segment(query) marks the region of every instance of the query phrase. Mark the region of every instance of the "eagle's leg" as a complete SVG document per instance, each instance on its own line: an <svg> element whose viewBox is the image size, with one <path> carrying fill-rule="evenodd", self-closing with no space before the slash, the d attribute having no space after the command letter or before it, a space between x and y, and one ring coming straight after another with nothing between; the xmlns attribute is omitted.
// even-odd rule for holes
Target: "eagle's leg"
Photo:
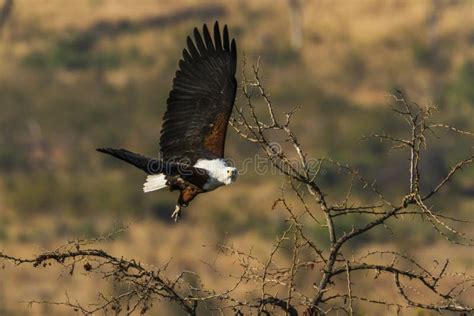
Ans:
<svg viewBox="0 0 474 316"><path fill-rule="evenodd" d="M176 223L181 217L181 205L177 204L174 211L173 212L171 216L171 217Z"/></svg>
<svg viewBox="0 0 474 316"><path fill-rule="evenodd" d="M190 201L194 199L198 194L202 192L200 189L195 186L191 184L190 184L181 189L181 190L179 198L176 206L171 216L174 220L175 222L179 220L181 217L181 212L183 207L187 207Z"/></svg>

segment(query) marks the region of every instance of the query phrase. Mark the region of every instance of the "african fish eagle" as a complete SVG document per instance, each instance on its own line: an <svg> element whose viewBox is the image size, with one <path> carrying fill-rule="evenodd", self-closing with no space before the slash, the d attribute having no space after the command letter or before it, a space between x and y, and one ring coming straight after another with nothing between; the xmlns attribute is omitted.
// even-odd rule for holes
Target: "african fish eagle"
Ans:
<svg viewBox="0 0 474 316"><path fill-rule="evenodd" d="M173 81L172 89L167 100L167 109L164 115L160 141L161 158L151 158L122 149L98 148L99 152L106 153L133 165L149 174L143 187L145 193L168 187L171 191L179 189L180 193L172 218L176 221L180 218L182 207L186 207L198 194L211 191L234 182L237 176L237 169L229 165L224 159L224 150L227 127L235 99L237 83L235 76L237 56L235 40L230 40L227 25L224 26L222 38L218 22L214 23L213 40L206 24L203 25L202 36L196 27L194 31L194 43L189 35L186 40L188 48L183 50L183 55Z"/></svg>

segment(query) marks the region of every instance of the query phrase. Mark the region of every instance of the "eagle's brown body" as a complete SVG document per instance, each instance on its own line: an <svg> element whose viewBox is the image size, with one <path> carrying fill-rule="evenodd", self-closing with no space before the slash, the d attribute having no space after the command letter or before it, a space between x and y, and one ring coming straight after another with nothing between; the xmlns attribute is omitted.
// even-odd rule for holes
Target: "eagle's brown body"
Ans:
<svg viewBox="0 0 474 316"><path fill-rule="evenodd" d="M194 184L189 181L184 180L181 176L172 176L167 178L170 191L180 190L180 194L178 200L178 204L183 206L187 206L198 194L205 192L204 190L197 185Z"/></svg>

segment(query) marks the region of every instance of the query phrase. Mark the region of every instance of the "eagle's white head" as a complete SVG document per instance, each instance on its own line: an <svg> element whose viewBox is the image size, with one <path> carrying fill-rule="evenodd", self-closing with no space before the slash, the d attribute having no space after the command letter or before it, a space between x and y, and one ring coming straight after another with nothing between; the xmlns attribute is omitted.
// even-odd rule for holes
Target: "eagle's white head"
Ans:
<svg viewBox="0 0 474 316"><path fill-rule="evenodd" d="M209 160L205 159L201 159L193 166L196 167L201 168L206 170L210 176L208 182L204 185L203 189L210 191L215 189L223 185L228 185L236 181L237 176L238 172L236 168L228 165L223 159L217 159Z"/></svg>
<svg viewBox="0 0 474 316"><path fill-rule="evenodd" d="M236 181L238 173L237 168L233 167L226 167L225 170L225 177L223 183L224 181L225 185L228 185Z"/></svg>

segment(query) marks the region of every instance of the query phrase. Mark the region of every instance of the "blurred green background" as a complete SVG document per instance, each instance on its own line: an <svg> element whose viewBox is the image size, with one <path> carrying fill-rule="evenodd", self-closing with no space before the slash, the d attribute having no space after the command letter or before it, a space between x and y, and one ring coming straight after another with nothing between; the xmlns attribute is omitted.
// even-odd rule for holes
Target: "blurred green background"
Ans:
<svg viewBox="0 0 474 316"><path fill-rule="evenodd" d="M152 223L177 240L182 233L208 236L207 241L219 240L226 236L243 241L244 245L272 240L282 228L284 215L270 210L272 201L278 197L281 178L276 175L260 175L252 171L242 174L234 185L199 197L185 212L183 221L176 227L169 218L177 196L169 192L142 193L144 175L134 168L95 152L97 146L121 147L149 155L157 155L161 120L185 39L194 27L217 20L229 25L231 35L237 39L239 58L254 64L260 56L261 79L278 111L287 111L296 106L303 108L294 116L295 130L304 148L314 157L328 157L353 164L366 178L374 180L391 197L407 189L407 155L402 152L388 153L389 145L374 141L361 141L363 136L383 132L403 135L406 124L390 111L388 94L397 88L405 91L410 98L420 104L437 106L436 119L466 130L474 130L474 1L442 1L360 0L356 1L302 0L298 1L94 0L6 0L0 15L0 248L47 247L68 239L95 236L130 220L138 227L144 223ZM468 155L473 145L472 138L441 132L428 139L428 150L423 152L423 190L433 187L457 160ZM474 170L470 166L435 203L442 210L449 205L454 213L472 218L474 190ZM421 241L420 248L438 238L423 222L410 225L395 225L394 231L405 238L394 238L383 231L374 231L359 243L391 241L404 248L409 240ZM259 153L257 147L243 140L230 128L225 152L236 164ZM347 185L334 170L327 170L319 181L331 196L340 194ZM314 235L324 243L324 228L315 227ZM150 261L177 255L171 249ZM350 227L356 219L347 217L340 225ZM246 104L239 90L236 105ZM57 288L46 297L57 297ZM472 255L466 260L472 268Z"/></svg>

